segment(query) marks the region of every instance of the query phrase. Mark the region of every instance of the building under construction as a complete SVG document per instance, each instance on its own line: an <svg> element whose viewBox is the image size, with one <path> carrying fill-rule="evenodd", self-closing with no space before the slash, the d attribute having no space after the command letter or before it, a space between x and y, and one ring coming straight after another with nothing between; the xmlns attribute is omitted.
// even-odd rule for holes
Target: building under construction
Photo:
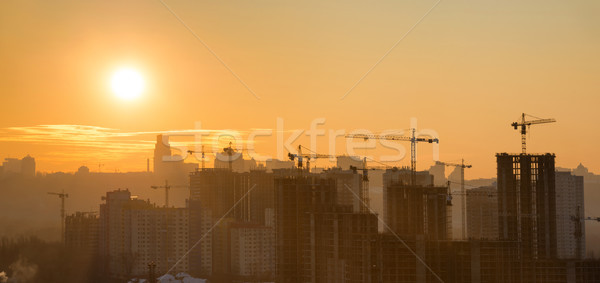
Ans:
<svg viewBox="0 0 600 283"><path fill-rule="evenodd" d="M499 215L499 240L518 241L520 245L521 257L526 260L553 259L557 257L556 224L555 164L555 156L551 154L536 155L526 154L511 155L506 153L496 154L497 162L498 201Z"/></svg>
<svg viewBox="0 0 600 283"><path fill-rule="evenodd" d="M468 239L477 240L497 240L499 235L498 224L498 201L497 190L495 186L485 186L467 190L466 198L467 204L467 231Z"/></svg>
<svg viewBox="0 0 600 283"><path fill-rule="evenodd" d="M444 240L451 239L451 218L450 201L448 197L448 187L433 187L433 177L426 172L417 172L417 184L410 184L410 171L406 170L400 170L388 169L384 174L384 219L386 226L386 232L399 235L413 239L420 236L430 240Z"/></svg>
<svg viewBox="0 0 600 283"><path fill-rule="evenodd" d="M377 219L374 214L353 212L352 205L344 205L339 203L336 178L324 178L316 174L305 173L286 177L275 178L276 202L277 262L277 282L377 282L372 279L373 270L376 266L372 245L377 235Z"/></svg>
<svg viewBox="0 0 600 283"><path fill-rule="evenodd" d="M69 249L75 251L80 254L89 255L96 255L98 251L99 219L97 214L92 212L76 212L76 213L66 216L65 221L65 246Z"/></svg>

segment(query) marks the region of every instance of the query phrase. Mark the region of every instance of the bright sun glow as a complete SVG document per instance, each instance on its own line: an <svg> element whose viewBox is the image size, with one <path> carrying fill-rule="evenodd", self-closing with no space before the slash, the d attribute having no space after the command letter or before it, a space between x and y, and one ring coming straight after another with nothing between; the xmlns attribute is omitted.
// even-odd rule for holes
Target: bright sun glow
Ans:
<svg viewBox="0 0 600 283"><path fill-rule="evenodd" d="M144 82L143 78L140 73L133 69L121 69L114 73L111 80L111 86L113 91L118 97L123 99L130 100L134 99L140 96L144 89Z"/></svg>

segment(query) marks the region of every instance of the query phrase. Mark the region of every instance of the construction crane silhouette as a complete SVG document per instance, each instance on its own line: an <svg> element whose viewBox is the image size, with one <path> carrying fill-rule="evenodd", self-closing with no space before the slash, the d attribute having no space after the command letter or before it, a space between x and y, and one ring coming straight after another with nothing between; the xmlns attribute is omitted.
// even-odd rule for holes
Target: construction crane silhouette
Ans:
<svg viewBox="0 0 600 283"><path fill-rule="evenodd" d="M532 125L557 122L556 121L556 120L552 118L546 119L541 118L526 114L527 113L522 113L521 120L516 122L514 122L510 125L516 130L520 127L521 127L521 134L522 150L522 154L526 154L526 136L528 128ZM536 119L537 120L526 120L526 116Z"/></svg>
<svg viewBox="0 0 600 283"><path fill-rule="evenodd" d="M63 241L64 243L65 237L65 199L68 198L69 195L65 193L64 194L64 189L61 193L49 192L48 193L48 194L53 195L57 195L61 200L61 241Z"/></svg>
<svg viewBox="0 0 600 283"><path fill-rule="evenodd" d="M165 180L165 185L159 186L151 186L152 189L157 189L164 188L165 190L165 206L163 207L169 207L169 190L172 188L187 188L187 186L179 185L169 185L168 180Z"/></svg>
<svg viewBox="0 0 600 283"><path fill-rule="evenodd" d="M369 184L369 180L368 173L369 170L375 170L387 168L391 168L392 166L385 165L385 167L367 167L367 159L365 156L362 161L362 169L355 166L350 165L350 170L356 171L358 170L362 171L362 188L360 192L360 196L361 202L360 207L360 211L364 213L370 212Z"/></svg>
<svg viewBox="0 0 600 283"><path fill-rule="evenodd" d="M305 158L306 160L306 171L310 173L310 159L325 158L327 158L338 157L334 155L317 154L319 153L312 152L309 148L307 148L301 145L299 145L298 148L297 153L288 153L288 158L292 161L297 160L297 166L300 172L304 171L303 166L303 162ZM302 153L302 148L309 151L311 153L306 154Z"/></svg>
<svg viewBox="0 0 600 283"><path fill-rule="evenodd" d="M411 184L412 186L416 185L416 155L417 151L416 147L418 142L439 143L439 139L428 136L426 136L430 138L416 137L416 128L411 128L411 137L404 136L392 135L383 135L361 134L349 134L344 137L349 138L361 138L365 140L371 139L390 140L408 141L411 142Z"/></svg>
<svg viewBox="0 0 600 283"><path fill-rule="evenodd" d="M436 164L455 167L460 168L461 180L460 184L461 186L460 190L461 194L461 202L462 204L461 209L462 231L462 238L466 240L466 197L464 177L464 169L467 168L471 168L472 166L473 165L468 165L464 163L464 159L462 159L461 163L450 163L448 162L436 161Z"/></svg>
<svg viewBox="0 0 600 283"><path fill-rule="evenodd" d="M575 222L575 230L574 235L576 239L576 248L577 258L581 255L583 247L582 248L583 243L582 239L583 235L583 229L582 225L584 221L593 221L600 222L600 217L583 217L582 215L580 206L577 206L576 216L571 216L571 220Z"/></svg>
<svg viewBox="0 0 600 283"><path fill-rule="evenodd" d="M223 151L228 155L229 166L229 170L232 171L233 171L232 166L232 157L236 152L236 148L235 150L232 146L232 142L229 142L229 146L224 148L223 147Z"/></svg>
<svg viewBox="0 0 600 283"><path fill-rule="evenodd" d="M204 145L202 145L201 154L202 154L201 159L201 168L204 172L205 166L205 156ZM196 151L190 150L186 151L190 154L192 154L196 153ZM231 170L231 165L230 168ZM231 148L231 145L230 146Z"/></svg>

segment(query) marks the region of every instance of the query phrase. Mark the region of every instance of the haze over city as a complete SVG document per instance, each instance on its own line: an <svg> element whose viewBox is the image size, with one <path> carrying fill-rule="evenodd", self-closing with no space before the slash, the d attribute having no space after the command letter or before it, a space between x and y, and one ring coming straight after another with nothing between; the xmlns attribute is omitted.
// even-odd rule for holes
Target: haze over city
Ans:
<svg viewBox="0 0 600 283"><path fill-rule="evenodd" d="M596 109L600 103L600 1L387 1L219 2L197 1L8 1L0 2L0 228L0 282L137 282L166 280L166 275L208 282L467 282L581 282L600 282L600 222L600 207L600 180L599 117ZM331 230L340 235L330 253L329 246L306 246L305 234L329 244ZM473 268L488 257L498 258L497 269ZM472 254L453 265L437 259ZM314 252L294 261L289 251ZM117 225L116 219L147 219ZM134 242L126 253L114 247ZM134 238L147 232L149 242ZM125 238L116 241L116 226ZM244 242L257 250L243 250ZM267 260L250 258L258 253Z"/></svg>

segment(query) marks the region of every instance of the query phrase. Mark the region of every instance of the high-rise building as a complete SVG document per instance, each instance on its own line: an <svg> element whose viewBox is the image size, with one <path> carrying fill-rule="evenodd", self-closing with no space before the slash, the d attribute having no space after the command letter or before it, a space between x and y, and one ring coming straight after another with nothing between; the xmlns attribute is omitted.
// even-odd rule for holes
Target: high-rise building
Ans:
<svg viewBox="0 0 600 283"><path fill-rule="evenodd" d="M272 230L274 205L273 173L269 173L264 170L252 170L248 172L234 172L226 168L208 168L194 172L190 176L190 212L190 245L199 244L190 251L190 262L193 272L200 270L197 274L206 277L210 277L216 280L227 280L235 275L232 270L230 252L231 240L229 227L231 223L244 223L262 226L270 225ZM214 229L209 229L215 225Z"/></svg>
<svg viewBox="0 0 600 283"><path fill-rule="evenodd" d="M36 172L36 166L35 159L29 155L27 155L27 156L21 159L21 174L26 177L34 177Z"/></svg>
<svg viewBox="0 0 600 283"><path fill-rule="evenodd" d="M20 174L21 172L21 160L17 158L5 158L2 164L4 174Z"/></svg>
<svg viewBox="0 0 600 283"><path fill-rule="evenodd" d="M353 170L343 170L340 168L334 168L323 171L319 176L323 178L330 178L336 180L337 194L337 204L340 205L351 206L353 212L359 212L363 201L359 198L363 186L361 174Z"/></svg>
<svg viewBox="0 0 600 283"><path fill-rule="evenodd" d="M555 181L555 156L551 154L536 155L526 154L511 155L506 153L496 154L497 162L498 208L499 218L499 240L519 241L521 255L524 260L550 259L556 258L557 252L556 204Z"/></svg>
<svg viewBox="0 0 600 283"><path fill-rule="evenodd" d="M581 259L585 257L585 221L574 221L574 218L583 218L584 214L584 177L572 175L571 172L558 172L557 170L555 179L556 185L556 216L557 238L557 254L558 258L567 259L572 259L577 258Z"/></svg>
<svg viewBox="0 0 600 283"><path fill-rule="evenodd" d="M410 181L410 170L387 170L384 174L384 221L386 224L386 231L395 233L399 235L414 237L422 234L426 239L435 240L441 240L448 239L451 234L451 224L449 214L449 203L447 191L448 187L437 187L433 186L433 177L426 172L418 172L417 177L417 185L409 185Z"/></svg>
<svg viewBox="0 0 600 283"><path fill-rule="evenodd" d="M272 280L275 274L275 232L273 228L256 224L244 223L232 223L229 228L231 272L234 278L260 278L265 281Z"/></svg>
<svg viewBox="0 0 600 283"><path fill-rule="evenodd" d="M277 282L372 282L372 271L375 266L371 246L377 235L377 219L374 214L366 213L353 213L351 205L340 205L338 201L338 191L336 179L324 177L317 174L306 173L293 176L283 176L275 178L276 204Z"/></svg>
<svg viewBox="0 0 600 283"><path fill-rule="evenodd" d="M21 159L15 158L5 158L2 164L2 173L6 175L9 174L20 174L25 177L34 177L36 172L36 168L35 159L29 155L28 155Z"/></svg>
<svg viewBox="0 0 600 283"><path fill-rule="evenodd" d="M169 137L161 135L157 135L157 140L155 146L154 152L153 167L155 174L166 174L167 168L166 162L163 160L166 158L170 158L172 154L169 142Z"/></svg>
<svg viewBox="0 0 600 283"><path fill-rule="evenodd" d="M147 265L151 262L155 262L157 273L164 274L168 271L175 273L188 271L188 260L186 255L188 248L188 211L184 208L168 208L160 207L138 199L127 190L119 190L110 192L103 198L106 202L100 205L100 219L99 254L103 262L103 271L109 277L117 279L127 279L147 275Z"/></svg>
<svg viewBox="0 0 600 283"><path fill-rule="evenodd" d="M198 167L198 163L185 163L181 156L173 155L170 144L168 135L157 135L157 140L155 145L153 162L154 173L156 178L161 181L168 180L170 184L180 185L187 184L188 180L188 174L195 171Z"/></svg>
<svg viewBox="0 0 600 283"><path fill-rule="evenodd" d="M259 223L264 223L265 208L273 207L272 193L269 194L273 187L271 174L266 173L263 171L243 172L245 173L233 172L226 168L205 168L207 169L197 171L190 174L190 199L201 201L211 212L212 217L215 222L222 217L232 218L240 221L247 222L251 219L256 219ZM256 204L254 210L251 206L251 203ZM250 201L256 199L253 203Z"/></svg>
<svg viewBox="0 0 600 283"><path fill-rule="evenodd" d="M99 217L94 213L77 212L66 216L65 221L65 246L72 251L77 251L78 253L91 256L97 254L98 250L99 224Z"/></svg>
<svg viewBox="0 0 600 283"><path fill-rule="evenodd" d="M498 239L499 232L498 227L498 201L497 190L495 186L486 186L467 190L467 194L466 198L467 204L467 234L469 239L478 240L494 240Z"/></svg>
<svg viewBox="0 0 600 283"><path fill-rule="evenodd" d="M211 230L213 228L214 222L208 205L204 205L204 201L196 200L191 200L188 202L189 240L188 246L190 247L188 258L189 262L189 271L191 275L206 278L211 277L213 266L212 262L213 246Z"/></svg>
<svg viewBox="0 0 600 283"><path fill-rule="evenodd" d="M445 173L446 166L445 164L438 161L436 161L436 163L429 168L428 172L433 176L434 180L434 185L437 186L446 186L447 184L447 179Z"/></svg>

